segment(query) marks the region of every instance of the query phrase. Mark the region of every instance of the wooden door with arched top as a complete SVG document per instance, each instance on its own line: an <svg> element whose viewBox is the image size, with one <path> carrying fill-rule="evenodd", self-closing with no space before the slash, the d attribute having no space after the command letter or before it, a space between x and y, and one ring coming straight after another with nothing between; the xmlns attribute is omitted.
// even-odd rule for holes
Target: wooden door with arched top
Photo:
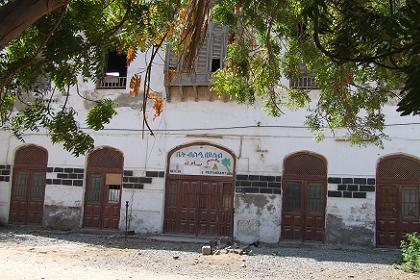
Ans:
<svg viewBox="0 0 420 280"><path fill-rule="evenodd" d="M48 157L48 153L46 149L35 145L26 145L16 150L13 171L12 190L10 212L9 218L10 223L19 224L42 224L46 176Z"/></svg>
<svg viewBox="0 0 420 280"><path fill-rule="evenodd" d="M419 199L420 187L420 160L412 157L401 155L393 155L382 158L379 162L377 169L376 211L376 240L377 246L386 247L398 247L400 243L407 233L420 232L420 225L419 221L420 215Z"/></svg>
<svg viewBox="0 0 420 280"><path fill-rule="evenodd" d="M282 231L281 233L282 239L299 240L303 241L307 240L320 241L324 241L325 231L325 214L327 183L327 164L325 158L316 154L308 152L300 152L289 156L284 160L283 183L282 224Z"/></svg>
<svg viewBox="0 0 420 280"><path fill-rule="evenodd" d="M232 236L234 185L235 157L232 152L220 146L204 142L199 142L177 147L169 152L168 157L165 203L164 233L184 234L202 236Z"/></svg>
<svg viewBox="0 0 420 280"><path fill-rule="evenodd" d="M117 229L119 224L121 199L121 190L124 158L122 152L110 147L100 147L89 153L87 163L87 168L84 215L83 226L85 227Z"/></svg>

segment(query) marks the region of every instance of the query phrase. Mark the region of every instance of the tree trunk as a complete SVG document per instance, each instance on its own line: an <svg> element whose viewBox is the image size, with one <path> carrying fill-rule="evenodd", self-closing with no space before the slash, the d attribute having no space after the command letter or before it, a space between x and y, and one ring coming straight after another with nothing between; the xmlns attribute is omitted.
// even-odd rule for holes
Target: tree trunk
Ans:
<svg viewBox="0 0 420 280"><path fill-rule="evenodd" d="M68 4L69 0L13 0L0 8L0 50L4 48L10 41L18 37L23 31L34 23L43 16L49 14L54 10L67 4Z"/></svg>

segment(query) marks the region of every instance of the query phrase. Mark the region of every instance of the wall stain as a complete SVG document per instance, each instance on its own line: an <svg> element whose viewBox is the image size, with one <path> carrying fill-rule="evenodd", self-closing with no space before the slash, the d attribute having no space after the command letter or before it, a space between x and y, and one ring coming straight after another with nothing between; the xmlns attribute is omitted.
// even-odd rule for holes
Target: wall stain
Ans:
<svg viewBox="0 0 420 280"><path fill-rule="evenodd" d="M51 205L44 205L43 224L47 227L55 229L70 230L80 228L81 214L81 207L70 207Z"/></svg>
<svg viewBox="0 0 420 280"><path fill-rule="evenodd" d="M359 246L365 246L372 247L373 245L374 235L374 231L364 225L346 225L341 217L332 214L328 214L326 224L326 242L333 244L341 244Z"/></svg>
<svg viewBox="0 0 420 280"><path fill-rule="evenodd" d="M264 208L269 202L268 198L264 195L258 194L240 194L242 195L238 195L239 200L236 200L235 207L238 208L242 205L243 205L247 208L249 208L252 204L258 208Z"/></svg>

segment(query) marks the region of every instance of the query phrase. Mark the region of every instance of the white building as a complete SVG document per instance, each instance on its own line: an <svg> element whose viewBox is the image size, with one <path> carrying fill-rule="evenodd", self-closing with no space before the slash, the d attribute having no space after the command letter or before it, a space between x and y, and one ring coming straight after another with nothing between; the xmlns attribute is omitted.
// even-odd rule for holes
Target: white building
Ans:
<svg viewBox="0 0 420 280"><path fill-rule="evenodd" d="M385 131L390 137L381 148L372 145L365 147L353 146L339 137L328 136L320 143L313 141L313 135L304 125L305 111L291 111L279 118L267 116L258 104L250 106L219 98L208 90L208 79L210 72L221 66L224 50L223 39L224 33L210 27L210 35L197 61L197 74L183 75L171 81L165 80L164 73L167 67L176 67L170 62L165 64L163 53L153 66L152 89L165 97L164 111L158 118L149 120L156 136L150 136L147 132L142 138L141 97L129 97L124 72L121 78L109 78L100 84L81 83L81 94L93 98L111 98L116 102L118 114L103 131L90 133L95 140L96 148L85 156L73 157L58 144L53 145L48 136L42 132L24 135L25 143L19 141L6 131L0 131L0 223L41 224L47 227L70 229L85 227L126 229L125 205L128 201L128 228L140 234L173 234L229 236L244 242L257 241L274 243L287 239L368 246L395 246L406 232L420 231L419 214L420 163L420 126L412 123L418 122L418 118L398 116L395 105L390 104L384 107L387 124L407 124L387 126ZM72 91L69 101L83 123L91 104ZM144 57L139 55L125 73L128 78L145 67Z"/></svg>

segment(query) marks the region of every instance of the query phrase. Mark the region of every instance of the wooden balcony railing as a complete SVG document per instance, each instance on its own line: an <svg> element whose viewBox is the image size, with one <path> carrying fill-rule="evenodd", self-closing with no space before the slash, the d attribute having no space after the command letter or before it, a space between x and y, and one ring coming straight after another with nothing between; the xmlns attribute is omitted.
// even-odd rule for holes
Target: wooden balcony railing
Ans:
<svg viewBox="0 0 420 280"><path fill-rule="evenodd" d="M289 85L291 88L302 89L317 89L318 87L316 86L315 79L313 76L307 75L303 75L297 80L291 80Z"/></svg>
<svg viewBox="0 0 420 280"><path fill-rule="evenodd" d="M97 85L97 89L126 89L127 77L106 76L105 76L104 78L99 81Z"/></svg>

